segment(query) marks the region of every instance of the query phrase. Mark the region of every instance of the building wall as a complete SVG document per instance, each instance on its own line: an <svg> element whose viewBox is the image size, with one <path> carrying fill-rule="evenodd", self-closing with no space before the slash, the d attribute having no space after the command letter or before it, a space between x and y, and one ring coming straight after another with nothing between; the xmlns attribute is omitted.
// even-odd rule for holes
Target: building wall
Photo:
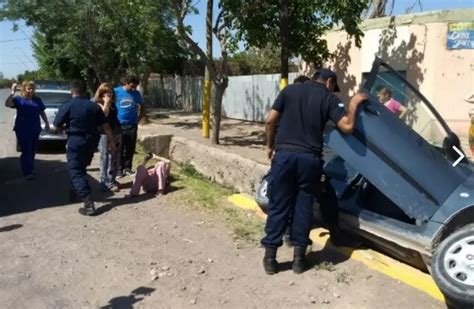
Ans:
<svg viewBox="0 0 474 309"><path fill-rule="evenodd" d="M435 107L447 122L451 129L461 137L467 136L470 120L468 114L473 105L465 102L464 98L474 90L474 49L465 49L451 50L447 48L448 22L474 21L474 9L462 9L464 10L440 11L400 16L396 18L390 17L367 21L361 26L365 34L361 48L357 48L352 40L349 40L345 31L336 30L329 33L326 37L330 51L337 55L334 62L329 64L338 74L339 82L341 86L341 97L346 100L358 89L362 81L362 74L370 71L371 65L376 55L383 59L397 70L406 71L406 78L419 89Z"/></svg>

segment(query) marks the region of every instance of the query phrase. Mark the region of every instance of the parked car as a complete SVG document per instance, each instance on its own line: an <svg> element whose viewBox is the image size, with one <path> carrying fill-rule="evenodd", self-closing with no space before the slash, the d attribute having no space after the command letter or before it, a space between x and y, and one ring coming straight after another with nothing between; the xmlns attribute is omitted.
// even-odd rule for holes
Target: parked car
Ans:
<svg viewBox="0 0 474 309"><path fill-rule="evenodd" d="M43 102L46 108L45 113L47 117L50 124L51 128L54 128L53 123L55 117L58 112L60 106L64 103L70 100L72 97L69 90L68 91L69 87L62 84L54 83L47 83L35 82L36 89L35 93ZM43 129L40 134L39 139L39 143L42 143L50 141L62 141L66 142L67 137L63 130L57 132L44 130L45 124L41 118L41 125ZM16 150L21 151L17 142Z"/></svg>
<svg viewBox="0 0 474 309"><path fill-rule="evenodd" d="M321 205L328 202L327 197L315 202L315 214L326 208L338 209L338 224L345 232L357 234L396 258L431 273L436 283L448 300L457 306L474 306L474 185L473 166L461 153L460 141L428 100L418 91L417 86L410 83L399 73L382 60L377 58L362 88L369 94L369 99L360 106L357 112L356 128L352 134L346 136L333 127L325 132L324 173L325 182L334 196L329 205ZM391 111L378 100L377 93L383 87L391 89L393 98L402 104L406 110L403 117ZM265 212L268 202L266 195L266 180L264 179L257 190L256 201Z"/></svg>

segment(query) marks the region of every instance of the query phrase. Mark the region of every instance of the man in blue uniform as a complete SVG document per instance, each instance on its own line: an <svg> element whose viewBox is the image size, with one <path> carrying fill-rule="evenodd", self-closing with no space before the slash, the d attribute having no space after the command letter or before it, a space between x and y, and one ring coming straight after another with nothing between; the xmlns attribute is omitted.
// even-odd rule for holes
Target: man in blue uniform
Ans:
<svg viewBox="0 0 474 309"><path fill-rule="evenodd" d="M115 151L112 132L106 118L101 109L96 103L90 101L86 96L86 91L84 86L80 83L74 83L71 89L72 99L61 106L54 120L54 127L59 128L65 125L65 129L67 136L67 163L72 185L71 191L76 194L82 199L84 207L78 211L84 215L91 215L95 214L95 207L90 195L91 189L86 177L87 175L86 168L90 164L94 152L97 147L99 136L98 126L102 126L110 142L109 149L111 152Z"/></svg>
<svg viewBox="0 0 474 309"><path fill-rule="evenodd" d="M363 101L367 99L367 95L359 93L352 97L346 114L342 101L332 93L339 90L336 74L328 69L322 69L317 71L312 80L301 83L292 84L283 89L275 101L267 117L265 127L267 142L267 155L272 161L267 193L269 198L268 215L265 230L266 235L261 242L265 249L263 264L266 274L273 274L277 272L277 263L276 258L277 248L282 245L282 239L288 224L291 224L290 234L291 241L294 246L293 272L300 274L306 269L305 258L306 248L311 242L309 234L313 224L313 203L315 187L319 183L322 171L322 163L321 154L323 146L323 139L322 134L327 121L332 120L340 131L347 134L351 133L355 124L355 115L358 105ZM278 131L275 130L278 123Z"/></svg>
<svg viewBox="0 0 474 309"><path fill-rule="evenodd" d="M132 165L137 136L138 123L142 116L142 108L143 100L140 92L136 90L139 84L139 80L137 76L130 75L125 77L123 85L114 89L116 101L115 101L118 119L121 127L121 146L118 158L119 162L119 169L117 173L118 177L125 175L129 175L133 174Z"/></svg>

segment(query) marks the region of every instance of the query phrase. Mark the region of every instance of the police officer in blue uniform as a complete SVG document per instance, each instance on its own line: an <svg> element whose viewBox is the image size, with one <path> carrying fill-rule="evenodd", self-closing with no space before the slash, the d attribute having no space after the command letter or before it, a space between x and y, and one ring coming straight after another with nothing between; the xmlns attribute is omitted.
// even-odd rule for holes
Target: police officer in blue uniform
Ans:
<svg viewBox="0 0 474 309"><path fill-rule="evenodd" d="M277 248L282 245L282 237L287 229L287 225L291 223L290 238L294 248L293 271L298 274L304 272L306 268L305 255L307 245L311 244L309 234L313 224L313 201L316 187L320 182L322 170L322 161L321 156L323 145L322 133L327 122L331 119L343 133L350 134L354 128L357 108L360 103L367 99L367 95L359 93L352 97L346 114L342 101L332 93L338 91L337 76L332 70L322 69L316 72L312 79L303 83L296 83L288 86L280 92L267 117L265 127L267 142L267 157L273 161L268 179L268 188L267 193L269 198L268 215L265 228L266 235L260 242L266 248L263 262L264 269L267 274L276 274L278 264L276 260ZM275 130L278 123L278 131Z"/></svg>
<svg viewBox="0 0 474 309"><path fill-rule="evenodd" d="M71 89L72 99L61 106L54 120L54 126L59 129L65 125L65 131L67 135L67 164L71 182L71 191L79 196L83 202L83 207L78 211L84 215L95 215L95 206L90 194L91 189L86 177L87 175L86 168L91 163L93 155L98 145L99 135L98 127L102 126L106 135L108 136L108 140L113 142L113 137L111 129L104 114L99 106L95 103L90 101L86 95L86 91L83 84L77 82L72 85ZM111 152L115 151L115 144L111 142L108 147Z"/></svg>

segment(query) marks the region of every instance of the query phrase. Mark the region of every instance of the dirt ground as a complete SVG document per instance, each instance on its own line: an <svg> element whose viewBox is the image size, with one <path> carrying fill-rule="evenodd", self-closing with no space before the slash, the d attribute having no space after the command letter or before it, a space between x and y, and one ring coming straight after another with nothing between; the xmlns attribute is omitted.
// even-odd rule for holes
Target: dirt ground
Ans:
<svg viewBox="0 0 474 309"><path fill-rule="evenodd" d="M114 195L105 195L98 192L97 173L97 155L90 171L94 198L98 201L99 215L95 217L83 217L77 211L79 204L67 204L68 179L64 153L38 153L36 164L37 180L27 182L19 180L18 154L11 151L15 145L8 144L6 136L12 133L8 121L0 121L3 154L0 158L0 308L276 308L300 307L347 308L444 308L444 305L424 293L367 268L361 264L317 247L312 248L309 258L314 267L301 275L295 275L291 270L291 248L280 249L278 258L281 263L281 272L273 276L265 275L261 263L263 251L258 244L237 240L228 224L218 215L191 207L189 200L185 199L188 188L179 186L165 196L156 197L145 195L133 200L123 198L126 189ZM131 179L120 179L127 186Z"/></svg>

